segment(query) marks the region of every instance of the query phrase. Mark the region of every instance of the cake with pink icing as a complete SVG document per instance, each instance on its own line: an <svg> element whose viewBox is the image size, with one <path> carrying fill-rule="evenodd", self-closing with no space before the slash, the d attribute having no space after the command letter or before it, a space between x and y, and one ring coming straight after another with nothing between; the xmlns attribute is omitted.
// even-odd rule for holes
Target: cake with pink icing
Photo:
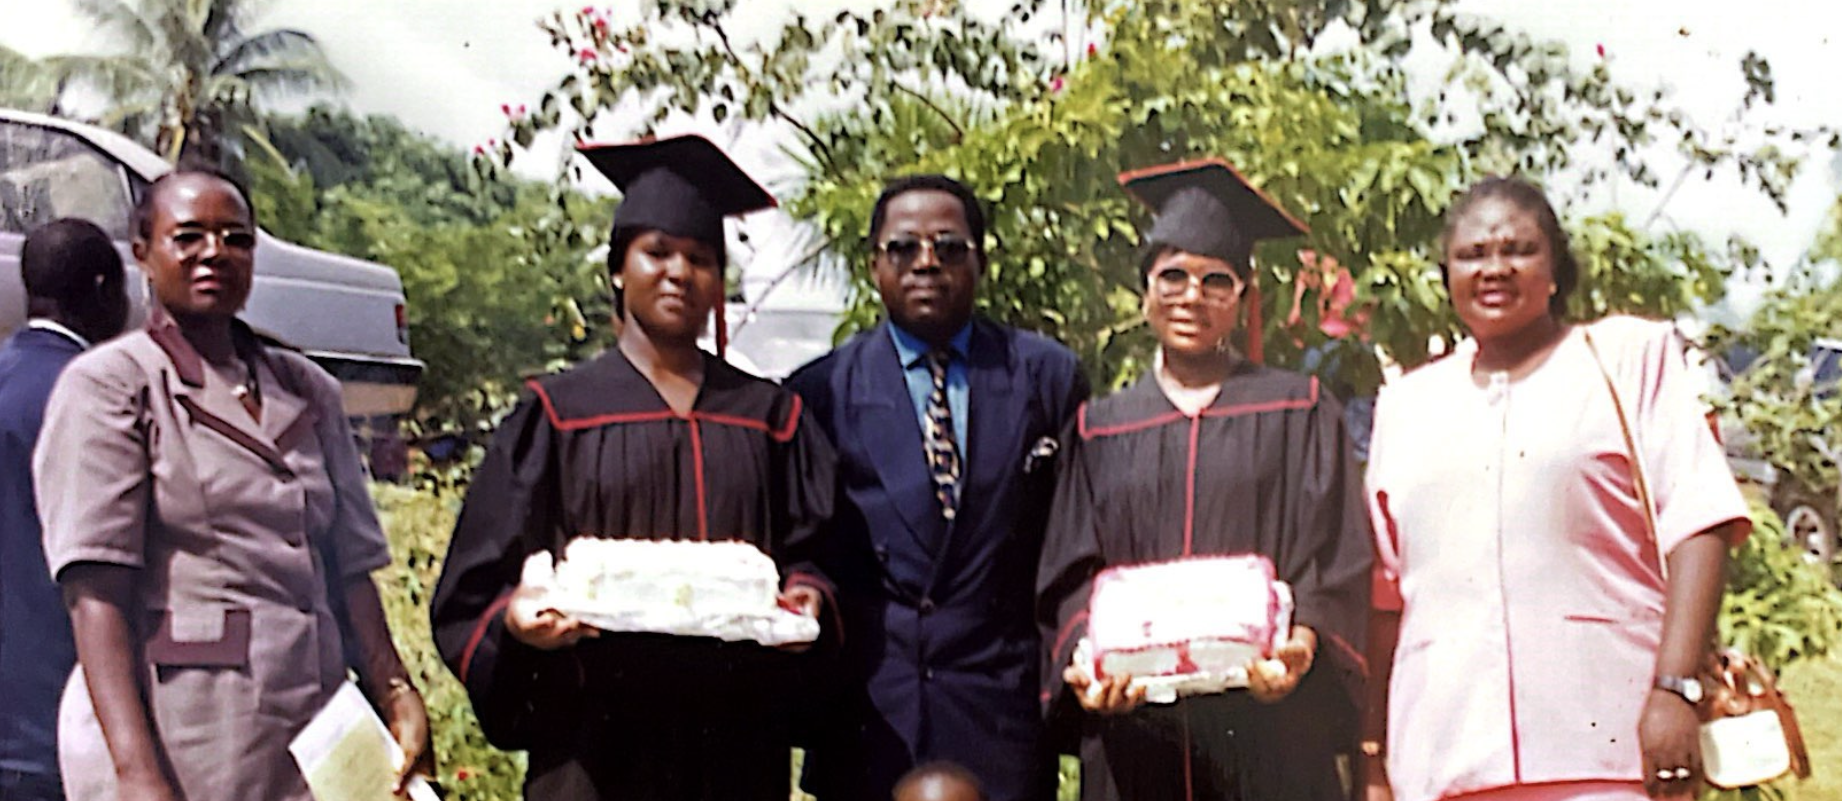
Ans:
<svg viewBox="0 0 1842 801"><path fill-rule="evenodd" d="M1276 580L1274 566L1264 555L1198 557L1158 563L1109 568L1096 576L1089 604L1088 639L1093 652L1095 673L1102 678L1125 674L1141 678L1203 674L1243 676L1249 662L1272 655L1290 613L1290 592Z"/></svg>

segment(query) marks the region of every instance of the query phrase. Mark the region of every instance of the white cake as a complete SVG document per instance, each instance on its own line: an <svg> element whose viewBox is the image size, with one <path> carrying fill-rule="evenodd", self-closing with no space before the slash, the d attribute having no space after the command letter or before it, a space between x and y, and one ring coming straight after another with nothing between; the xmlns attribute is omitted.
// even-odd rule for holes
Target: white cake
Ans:
<svg viewBox="0 0 1842 801"><path fill-rule="evenodd" d="M1167 562L1110 568L1096 577L1089 605L1088 639L1097 677L1127 674L1140 678L1192 676L1222 677L1228 685L1243 684L1248 663L1271 655L1289 628L1290 589L1276 579L1272 562L1260 555L1191 558Z"/></svg>
<svg viewBox="0 0 1842 801"><path fill-rule="evenodd" d="M779 573L773 561L749 542L619 540L583 537L567 544L562 561L551 567L547 551L533 555L526 565L525 584L550 588L550 600L557 609L606 631L645 632L714 637L732 641L751 640L769 645L813 641L820 633L817 620L787 610L778 605Z"/></svg>

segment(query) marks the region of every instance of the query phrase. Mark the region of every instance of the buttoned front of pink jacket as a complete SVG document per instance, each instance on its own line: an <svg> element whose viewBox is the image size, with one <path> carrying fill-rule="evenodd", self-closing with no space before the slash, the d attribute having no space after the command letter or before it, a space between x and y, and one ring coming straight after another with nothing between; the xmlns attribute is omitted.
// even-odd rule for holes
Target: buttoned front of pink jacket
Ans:
<svg viewBox="0 0 1842 801"><path fill-rule="evenodd" d="M1653 680L1663 612L1664 582L1657 557L1691 536L1731 521L1747 521L1747 509L1705 418L1679 339L1669 325L1622 317L1572 329L1545 362L1520 379L1472 376L1475 347L1467 341L1451 355L1389 384L1380 399L1367 479L1368 497L1378 544L1377 607L1402 611L1389 703L1388 768L1397 801L1425 801L1502 788L1562 782L1641 781L1638 720ZM1648 532L1610 392L1584 337L1588 330L1611 373L1638 440L1639 454L1657 506L1657 543Z"/></svg>

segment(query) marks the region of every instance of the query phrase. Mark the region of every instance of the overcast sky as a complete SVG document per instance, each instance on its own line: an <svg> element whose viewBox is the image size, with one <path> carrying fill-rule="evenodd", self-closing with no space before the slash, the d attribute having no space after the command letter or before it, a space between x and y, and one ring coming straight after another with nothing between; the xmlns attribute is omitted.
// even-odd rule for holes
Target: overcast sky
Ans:
<svg viewBox="0 0 1842 801"><path fill-rule="evenodd" d="M1666 85L1674 89L1676 101L1705 127L1755 129L1769 123L1842 125L1842 42L1842 2L1813 0L1466 0L1466 8L1537 36L1565 41L1579 59L1596 58L1595 47L1604 46L1614 76L1635 86ZM500 103L532 103L561 76L569 63L536 27L538 17L580 5L552 0L272 0L260 25L301 27L321 39L333 62L353 80L346 101L358 112L392 114L411 126L465 147L501 133ZM1815 234L1838 191L1827 156L1809 166L1795 188L1788 216L1732 181L1691 178L1664 209L1659 225L1698 231L1717 244L1736 231L1756 241L1775 264L1794 262ZM73 12L71 0L0 0L0 43L35 56L101 46ZM1775 108L1736 118L1743 87L1737 61L1751 49L1770 59L1779 94ZM743 19L772 20L791 5L813 12L873 4L865 0L749 0L741 4ZM1628 187L1604 199L1642 220L1658 208L1656 194ZM749 169L774 173L775 149L758 145L736 155ZM1012 0L968 0L974 8L1006 9ZM520 167L547 171L553 159L529 159Z"/></svg>

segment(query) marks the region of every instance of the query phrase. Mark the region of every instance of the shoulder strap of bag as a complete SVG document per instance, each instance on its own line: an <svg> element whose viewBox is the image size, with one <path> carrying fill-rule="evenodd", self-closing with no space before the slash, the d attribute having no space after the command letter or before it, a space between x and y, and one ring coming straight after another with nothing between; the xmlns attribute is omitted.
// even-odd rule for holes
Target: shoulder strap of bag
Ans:
<svg viewBox="0 0 1842 801"><path fill-rule="evenodd" d="M1779 719L1791 760L1792 772L1800 778L1808 778L1811 769L1807 749L1790 702L1776 686L1775 678L1765 666L1749 656L1736 651L1728 651L1720 661L1722 665L1718 678L1727 683L1733 691L1751 695L1748 684L1756 680L1764 692L1752 700L1761 706L1772 709ZM1658 536L1654 507L1632 428L1613 379L1588 330L1582 329L1584 341L1591 352L1609 392L1632 466L1634 484L1644 510L1646 529L1656 550L1659 568L1666 583L1668 576L1667 557L1663 554Z"/></svg>
<svg viewBox="0 0 1842 801"><path fill-rule="evenodd" d="M1657 554L1657 561L1660 572L1666 583L1668 578L1667 557L1662 551L1651 493L1632 427L1613 378L1593 340L1590 330L1583 327L1582 331L1584 342L1591 353L1606 386L1618 420L1631 467L1632 477L1644 515L1646 531Z"/></svg>

